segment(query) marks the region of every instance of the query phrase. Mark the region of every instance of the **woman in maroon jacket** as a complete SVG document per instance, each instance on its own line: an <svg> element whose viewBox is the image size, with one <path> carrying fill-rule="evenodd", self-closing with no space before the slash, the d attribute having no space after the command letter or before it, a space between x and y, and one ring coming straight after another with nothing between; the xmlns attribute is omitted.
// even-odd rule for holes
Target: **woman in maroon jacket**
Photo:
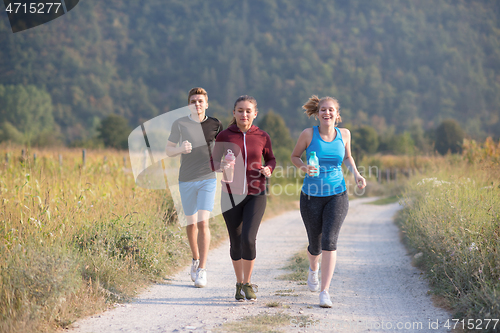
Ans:
<svg viewBox="0 0 500 333"><path fill-rule="evenodd" d="M251 283L251 277L256 255L255 243L257 234L266 206L266 197L265 193L266 177L270 177L276 165L275 158L273 154L269 135L252 124L258 113L256 100L252 97L246 95L238 98L235 103L233 111L234 118L229 127L218 134L213 152L213 158L215 171L231 167L225 157L230 151L236 156L233 181L222 183L221 207L230 238L230 254L237 279L235 299L239 301L250 300L256 300L254 287ZM260 162L264 156L265 166Z"/></svg>

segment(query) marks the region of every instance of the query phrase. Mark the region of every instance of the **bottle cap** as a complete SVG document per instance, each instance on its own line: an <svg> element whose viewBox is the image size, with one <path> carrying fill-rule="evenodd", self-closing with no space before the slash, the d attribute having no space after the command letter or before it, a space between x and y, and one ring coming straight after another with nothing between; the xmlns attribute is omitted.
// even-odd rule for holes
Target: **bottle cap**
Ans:
<svg viewBox="0 0 500 333"><path fill-rule="evenodd" d="M230 160L234 160L235 158L234 154L230 148L229 150L228 148L227 153L225 157L225 159Z"/></svg>

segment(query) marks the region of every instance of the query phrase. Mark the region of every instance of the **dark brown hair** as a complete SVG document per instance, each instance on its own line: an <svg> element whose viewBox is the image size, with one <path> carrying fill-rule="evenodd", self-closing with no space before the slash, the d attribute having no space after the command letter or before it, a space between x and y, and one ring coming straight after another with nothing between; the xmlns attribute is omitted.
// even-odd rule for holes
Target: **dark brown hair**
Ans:
<svg viewBox="0 0 500 333"><path fill-rule="evenodd" d="M233 112L236 108L236 106L239 102L244 101L248 101L252 103L254 105L256 113L258 111L257 106L257 102L255 98L251 96L247 95L242 95L236 100L233 107ZM229 122L229 126L236 124L236 117L235 119L234 115L230 123Z"/></svg>
<svg viewBox="0 0 500 333"><path fill-rule="evenodd" d="M204 95L207 102L208 102L208 95L205 89L204 89L200 87L195 87L190 90L188 94L188 105L190 102L190 97L194 95Z"/></svg>

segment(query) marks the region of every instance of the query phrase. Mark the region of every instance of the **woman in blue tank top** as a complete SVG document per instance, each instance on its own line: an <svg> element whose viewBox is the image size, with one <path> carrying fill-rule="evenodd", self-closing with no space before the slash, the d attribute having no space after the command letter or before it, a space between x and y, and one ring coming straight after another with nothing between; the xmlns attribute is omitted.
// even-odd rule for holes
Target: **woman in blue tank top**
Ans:
<svg viewBox="0 0 500 333"><path fill-rule="evenodd" d="M319 256L323 254L321 266L321 280L320 307L333 307L328 291L336 263L336 252L338 235L343 222L347 214L349 202L341 166L343 162L354 175L356 184L361 189L366 186L366 181L359 173L351 153L351 135L348 129L335 127L341 120L338 101L330 97L325 97L320 99L313 95L303 107L308 117L314 116L320 122L319 126L305 129L301 134L292 153L291 160L294 165L306 173L300 199L300 210L309 240L308 255L310 265L307 284L311 291L318 291L320 286L319 279ZM314 176L318 169L303 162L301 157L305 150L308 158L311 152L315 152L319 160L319 176Z"/></svg>

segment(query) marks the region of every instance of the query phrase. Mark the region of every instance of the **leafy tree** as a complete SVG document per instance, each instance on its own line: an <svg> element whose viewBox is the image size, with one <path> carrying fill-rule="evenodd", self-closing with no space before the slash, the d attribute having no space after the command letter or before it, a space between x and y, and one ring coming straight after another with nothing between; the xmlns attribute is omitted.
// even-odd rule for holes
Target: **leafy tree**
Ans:
<svg viewBox="0 0 500 333"><path fill-rule="evenodd" d="M381 142L379 147L379 151L384 152L391 153L399 155L408 154L414 154L415 150L415 144L410 133L411 132L405 132L400 134L396 134L390 130L383 138L382 136Z"/></svg>
<svg viewBox="0 0 500 333"><path fill-rule="evenodd" d="M281 147L291 149L293 149L294 145L294 141L291 137L289 129L286 124L282 116L276 113L272 110L268 110L270 111L259 121L258 125L262 130L268 133L271 138L273 146L277 148Z"/></svg>
<svg viewBox="0 0 500 333"><path fill-rule="evenodd" d="M51 96L46 92L32 85L25 86L21 85L10 85L4 86L0 85L0 124L3 124L4 134L12 138L16 137L19 142L19 134L13 134L17 131L23 135L26 142L31 142L43 132L51 131L54 127L54 121L52 113L52 105Z"/></svg>
<svg viewBox="0 0 500 333"><path fill-rule="evenodd" d="M465 136L464 132L457 121L453 119L447 119L442 122L436 129L435 136L435 148L442 156L449 152L454 153L460 153L462 150L462 146L463 140Z"/></svg>
<svg viewBox="0 0 500 333"><path fill-rule="evenodd" d="M412 124L409 131L412 139L414 141L416 149L421 152L427 153L432 151L432 146L431 142L433 142L433 139L428 136L420 125L416 123Z"/></svg>
<svg viewBox="0 0 500 333"><path fill-rule="evenodd" d="M391 143L391 149L394 154L403 155L409 155L414 154L415 148L415 144L409 132L404 132L404 133L396 135Z"/></svg>
<svg viewBox="0 0 500 333"><path fill-rule="evenodd" d="M291 137L290 132L283 118L272 110L270 110L260 121L258 125L262 130L268 133L271 139L274 154L278 161L282 163L285 163L289 161L292 150L294 146L294 142Z"/></svg>
<svg viewBox="0 0 500 333"><path fill-rule="evenodd" d="M372 126L364 125L352 131L352 147L353 151L356 155L357 159L361 160L364 155L368 154L372 154L376 152L378 148L379 144L379 140L378 135L376 131Z"/></svg>
<svg viewBox="0 0 500 333"><path fill-rule="evenodd" d="M128 135L130 134L131 130L128 124L128 121L124 117L116 115L110 115L103 120L98 128L99 137L103 142L106 147L110 147L118 149L127 149L128 143Z"/></svg>
<svg viewBox="0 0 500 333"><path fill-rule="evenodd" d="M15 128L10 122L6 121L4 121L4 122L0 124L0 142L5 141L9 141L13 143L21 144L25 143L25 139L24 135Z"/></svg>

